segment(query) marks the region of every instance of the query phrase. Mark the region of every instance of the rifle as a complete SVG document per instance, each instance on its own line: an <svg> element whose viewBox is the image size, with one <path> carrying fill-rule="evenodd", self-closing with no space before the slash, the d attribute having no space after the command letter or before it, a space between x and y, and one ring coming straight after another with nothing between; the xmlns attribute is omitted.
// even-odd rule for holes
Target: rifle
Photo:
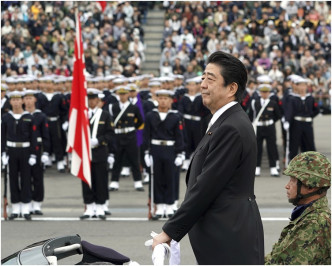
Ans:
<svg viewBox="0 0 332 266"><path fill-rule="evenodd" d="M154 207L153 209L154 203L154 188L153 190L154 182L154 178L153 161L152 157L150 154L151 158L150 174L149 183L149 191L148 208L148 218L149 220L153 220L154 214Z"/></svg>
<svg viewBox="0 0 332 266"><path fill-rule="evenodd" d="M5 168L4 177L4 188L3 205L3 216L6 221L8 219L7 208L8 204L7 197L7 185L9 174L9 168L8 163Z"/></svg>

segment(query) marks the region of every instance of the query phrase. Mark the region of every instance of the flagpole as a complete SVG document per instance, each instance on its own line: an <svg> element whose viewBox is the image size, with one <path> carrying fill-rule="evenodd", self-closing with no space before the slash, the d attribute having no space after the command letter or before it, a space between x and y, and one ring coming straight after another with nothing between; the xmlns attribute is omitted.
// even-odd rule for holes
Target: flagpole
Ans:
<svg viewBox="0 0 332 266"><path fill-rule="evenodd" d="M75 58L73 72L72 92L71 97L69 115L68 140L67 151L72 153L71 170L71 174L79 178L91 187L91 156L90 133L89 121L87 115L88 108L87 105L87 98L85 74L85 64L84 60L82 36L77 5L75 8L76 25L75 48L74 52Z"/></svg>

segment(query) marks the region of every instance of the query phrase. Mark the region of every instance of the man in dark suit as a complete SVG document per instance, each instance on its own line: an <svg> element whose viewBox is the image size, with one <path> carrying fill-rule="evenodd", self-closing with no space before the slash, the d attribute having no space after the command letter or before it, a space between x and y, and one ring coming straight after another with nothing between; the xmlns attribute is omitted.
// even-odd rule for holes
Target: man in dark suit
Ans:
<svg viewBox="0 0 332 266"><path fill-rule="evenodd" d="M239 103L247 82L247 74L245 66L236 58L226 53L219 51L210 55L207 65L202 77L201 90L203 102L213 115L206 133L199 144L194 154L186 176L187 190L185 198L180 208L164 225L162 233L154 237L152 248L161 243L169 243L172 239L179 241L188 233L193 250L198 264L264 264L264 243L262 222L254 194L254 185L257 151L255 134L251 122Z"/></svg>

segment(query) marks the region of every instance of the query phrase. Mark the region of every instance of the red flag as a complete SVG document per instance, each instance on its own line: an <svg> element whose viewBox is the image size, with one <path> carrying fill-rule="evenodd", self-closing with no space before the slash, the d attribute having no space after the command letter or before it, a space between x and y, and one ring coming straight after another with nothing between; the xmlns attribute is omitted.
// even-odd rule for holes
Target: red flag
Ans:
<svg viewBox="0 0 332 266"><path fill-rule="evenodd" d="M105 9L107 4L106 1L98 1L101 7L102 11L103 13Z"/></svg>
<svg viewBox="0 0 332 266"><path fill-rule="evenodd" d="M90 132L88 116L87 99L85 73L85 66L80 20L76 11L76 34L74 51L75 57L73 72L73 76L71 100L69 114L68 140L67 147L68 152L72 153L71 174L78 177L88 184L91 188L91 157L90 136Z"/></svg>

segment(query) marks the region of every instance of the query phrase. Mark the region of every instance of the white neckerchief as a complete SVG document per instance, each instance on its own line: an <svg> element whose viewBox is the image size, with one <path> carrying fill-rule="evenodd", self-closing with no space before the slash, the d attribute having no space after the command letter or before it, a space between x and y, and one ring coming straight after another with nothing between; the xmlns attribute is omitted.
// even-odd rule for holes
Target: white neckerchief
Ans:
<svg viewBox="0 0 332 266"><path fill-rule="evenodd" d="M46 93L45 91L44 95L47 97L48 101L51 101L52 97L53 99L54 93Z"/></svg>
<svg viewBox="0 0 332 266"><path fill-rule="evenodd" d="M233 102L230 102L225 105L216 111L214 115L212 117L209 123L208 127L206 131L207 132L220 116L227 110L233 106L238 102L234 101L231 101Z"/></svg>
<svg viewBox="0 0 332 266"><path fill-rule="evenodd" d="M168 113L169 112L159 112L159 114L161 121L164 121Z"/></svg>

